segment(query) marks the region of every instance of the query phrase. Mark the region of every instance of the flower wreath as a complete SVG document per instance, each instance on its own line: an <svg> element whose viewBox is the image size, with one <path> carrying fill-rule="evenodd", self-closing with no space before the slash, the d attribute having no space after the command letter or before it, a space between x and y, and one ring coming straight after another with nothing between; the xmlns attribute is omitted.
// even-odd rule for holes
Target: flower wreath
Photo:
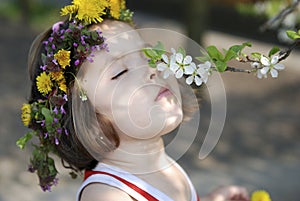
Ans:
<svg viewBox="0 0 300 201"><path fill-rule="evenodd" d="M69 131L61 123L66 113L65 109L68 102L68 88L72 83L77 82L76 75L82 63L87 60L93 62L93 52L101 50L108 50L105 40L100 31L93 31L88 29L88 26L94 23L102 22L104 18L119 20L128 22L132 22L133 13L125 7L125 0L73 0L71 5L66 6L61 9L61 16L70 15L66 21L57 23L53 25L49 38L43 42L45 52L41 54L42 65L40 66L39 73L36 78L36 90L40 95L40 100L23 104L21 117L24 125L32 129L18 140L16 144L23 150L28 141L35 135L39 140L39 143L33 145L34 149L30 160L29 171L36 172L39 178L39 184L43 191L50 191L52 185L57 184L57 172L54 161L48 154L52 153L56 154L56 146L60 146L60 139L62 135L69 135ZM279 52L279 48L273 48L267 57L259 53L253 53L249 56L243 53L243 48L251 46L250 42L233 46L221 53L215 46L211 46L206 49L208 54L203 57L196 57L200 64L193 62L192 57L186 54L184 49L180 48L177 50L171 49L171 54L167 53L162 44L159 41L155 47L143 49L145 56L149 58L149 66L155 68L159 71L163 71L163 77L166 78L172 74L177 78L186 77L186 83L190 85L194 83L199 86L207 82L209 77L213 71L223 72L227 71L238 72L255 73L258 78L266 77L269 72L273 78L278 76L278 70L284 69L283 65L278 63L286 58L289 52ZM246 70L238 69L228 66L227 62L233 59L246 63L251 63L251 70ZM86 101L87 97L84 90L80 89L80 97L82 101ZM75 172L71 172L71 175L76 176Z"/></svg>
<svg viewBox="0 0 300 201"><path fill-rule="evenodd" d="M133 13L125 8L125 0L73 0L72 4L61 8L61 16L70 15L67 21L54 24L51 31L50 36L47 40L43 41L44 51L41 55L42 64L39 69L40 73L36 78L36 89L39 93L40 97L38 101L23 104L21 117L24 125L28 127L32 130L18 140L17 144L22 150L25 145L33 136L37 136L39 140L39 144L34 144L34 149L30 160L29 171L36 172L39 178L39 184L44 191L50 191L52 185L57 183L57 172L54 161L49 155L51 153L56 153L56 146L59 146L61 135L69 135L69 131L61 124L61 120L66 113L65 108L68 101L68 86L76 80L76 75L81 64L86 60L93 62L93 51L106 50L107 46L105 40L100 31L92 31L87 28L90 24L102 22L104 18L114 19L124 21L131 22ZM80 90L80 97L82 101L88 100L84 91Z"/></svg>

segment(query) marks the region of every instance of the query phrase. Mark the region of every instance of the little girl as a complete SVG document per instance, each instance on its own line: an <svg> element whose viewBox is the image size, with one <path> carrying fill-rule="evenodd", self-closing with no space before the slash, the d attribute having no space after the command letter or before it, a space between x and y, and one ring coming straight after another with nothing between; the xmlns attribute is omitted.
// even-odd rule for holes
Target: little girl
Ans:
<svg viewBox="0 0 300 201"><path fill-rule="evenodd" d="M135 200L188 201L195 201L200 200L188 176L180 166L166 154L162 136L176 129L185 117L187 108L184 103L190 97L184 97L176 78L170 76L166 79L154 68L149 68L147 59L143 54L142 49L148 46L128 21L123 2L107 1L105 5L95 1L77 1L61 10L63 14L70 14L70 20L55 24L53 28L37 39L32 47L29 65L32 83L32 91L29 103L23 106L23 122L33 129L33 134L40 138L40 145L36 147L31 160L31 171L37 171L43 190L49 190L50 186L56 183L56 171L53 160L49 157L49 153L54 152L75 171L85 171L84 180L77 194L77 201L131 201ZM221 187L201 199L203 201L248 200L247 192L244 188L236 186ZM100 13L101 19L97 16L87 14L102 6L107 6ZM80 10L91 5L90 10ZM116 5L120 6L115 10Z"/></svg>

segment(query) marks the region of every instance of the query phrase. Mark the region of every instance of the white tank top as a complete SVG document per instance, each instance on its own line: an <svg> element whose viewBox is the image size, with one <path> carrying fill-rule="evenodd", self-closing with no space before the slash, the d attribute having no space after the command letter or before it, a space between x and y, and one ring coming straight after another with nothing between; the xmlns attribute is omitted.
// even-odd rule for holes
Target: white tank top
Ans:
<svg viewBox="0 0 300 201"><path fill-rule="evenodd" d="M98 165L91 171L85 171L85 179L78 191L76 200L80 201L81 194L84 188L88 185L92 183L100 183L108 185L119 189L125 192L133 198L139 201L174 201L171 198L161 191L132 174L114 166L102 163L98 163ZM174 163L176 166L183 174L186 178L189 184L191 192L191 201L200 201L195 189L189 178L183 169L176 163Z"/></svg>

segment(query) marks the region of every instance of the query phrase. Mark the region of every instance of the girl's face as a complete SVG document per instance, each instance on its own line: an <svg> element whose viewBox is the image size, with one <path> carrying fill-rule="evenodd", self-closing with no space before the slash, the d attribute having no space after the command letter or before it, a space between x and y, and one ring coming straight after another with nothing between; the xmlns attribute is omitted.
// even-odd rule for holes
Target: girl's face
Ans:
<svg viewBox="0 0 300 201"><path fill-rule="evenodd" d="M170 132L175 129L182 120L183 114L182 115L181 98L179 88L176 78L172 77L164 80L157 70L148 66L148 62L141 50L146 47L145 42L140 38L139 34L126 23L114 21L103 22L98 28L102 31L108 45L109 52L102 51L97 52L93 58L94 62L86 62L82 67L84 70L83 87L86 91L89 99L95 107L96 111L104 115L110 119L118 133L120 137L121 141L127 139L147 139Z"/></svg>

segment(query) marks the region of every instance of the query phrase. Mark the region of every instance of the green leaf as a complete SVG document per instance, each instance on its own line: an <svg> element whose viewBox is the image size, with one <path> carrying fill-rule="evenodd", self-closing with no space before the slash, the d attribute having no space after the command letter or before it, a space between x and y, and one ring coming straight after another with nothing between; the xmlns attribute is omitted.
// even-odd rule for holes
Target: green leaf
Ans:
<svg viewBox="0 0 300 201"><path fill-rule="evenodd" d="M246 47L250 47L253 45L251 43L247 42L246 42L241 45L235 45L230 47L229 50L230 50L234 51L237 55L241 54L242 50Z"/></svg>
<svg viewBox="0 0 300 201"><path fill-rule="evenodd" d="M148 65L153 68L156 68L156 60L151 59L150 61L149 59Z"/></svg>
<svg viewBox="0 0 300 201"><path fill-rule="evenodd" d="M203 62L210 61L210 57L207 55L203 56L195 57L195 59L201 62Z"/></svg>
<svg viewBox="0 0 300 201"><path fill-rule="evenodd" d="M216 61L215 63L217 71L220 72L224 72L226 70L227 66L227 64L225 62L221 61Z"/></svg>
<svg viewBox="0 0 300 201"><path fill-rule="evenodd" d="M251 56L256 59L260 60L261 58L261 53L255 52L250 54L252 55Z"/></svg>
<svg viewBox="0 0 300 201"><path fill-rule="evenodd" d="M53 116L52 118L51 111L47 108L43 107L41 112L45 118L45 123L46 127L49 126L51 126L53 121Z"/></svg>
<svg viewBox="0 0 300 201"><path fill-rule="evenodd" d="M165 49L163 45L159 40L156 45L155 45L153 49L154 49L157 54L161 57L161 55L165 53Z"/></svg>
<svg viewBox="0 0 300 201"><path fill-rule="evenodd" d="M27 142L31 139L33 135L32 132L29 132L27 133L22 137L17 140L16 144L20 149L24 149L25 146Z"/></svg>
<svg viewBox="0 0 300 201"><path fill-rule="evenodd" d="M145 56L151 59L157 58L158 56L156 52L151 48L145 48L141 50L144 52Z"/></svg>
<svg viewBox="0 0 300 201"><path fill-rule="evenodd" d="M226 54L224 60L224 62L226 62L237 57L238 57L237 53L234 51L230 49L226 52Z"/></svg>
<svg viewBox="0 0 300 201"><path fill-rule="evenodd" d="M186 55L186 51L181 47L179 47L177 51L177 52L182 54L184 58Z"/></svg>
<svg viewBox="0 0 300 201"><path fill-rule="evenodd" d="M290 30L287 30L286 33L289 38L293 40L300 38L300 32L299 34L300 29L298 32L298 33L294 31Z"/></svg>
<svg viewBox="0 0 300 201"><path fill-rule="evenodd" d="M275 46L269 51L269 55L268 53L269 57L270 57L280 51L279 47Z"/></svg>
<svg viewBox="0 0 300 201"><path fill-rule="evenodd" d="M208 53L208 54L212 60L216 61L220 60L222 61L224 60L224 56L223 55L216 47L217 46L208 46L206 49Z"/></svg>

